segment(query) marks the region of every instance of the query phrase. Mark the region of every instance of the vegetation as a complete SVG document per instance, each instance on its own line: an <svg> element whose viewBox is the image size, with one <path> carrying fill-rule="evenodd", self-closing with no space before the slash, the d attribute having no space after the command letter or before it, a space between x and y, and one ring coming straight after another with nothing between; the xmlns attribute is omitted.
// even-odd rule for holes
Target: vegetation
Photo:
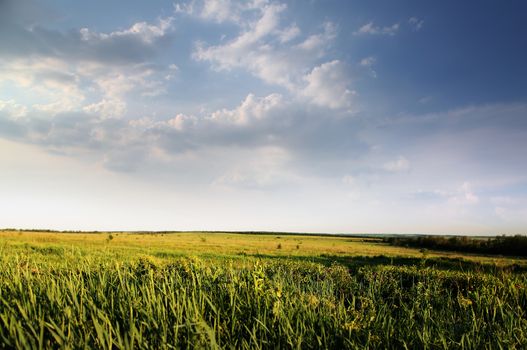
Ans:
<svg viewBox="0 0 527 350"><path fill-rule="evenodd" d="M513 236L505 236L486 238L472 238L464 236L456 236L448 237L440 236L388 237L383 240L393 245L440 250L485 254L494 254L527 257L527 236L517 235Z"/></svg>
<svg viewBox="0 0 527 350"><path fill-rule="evenodd" d="M118 233L83 234L5 232L0 235L0 348L214 348L469 348L527 348L527 277L524 260L431 255L424 256L418 249L392 247L376 240L352 240L344 238L293 236L233 236L226 234L143 235ZM178 243L180 247L194 246L194 254L175 249Z"/></svg>

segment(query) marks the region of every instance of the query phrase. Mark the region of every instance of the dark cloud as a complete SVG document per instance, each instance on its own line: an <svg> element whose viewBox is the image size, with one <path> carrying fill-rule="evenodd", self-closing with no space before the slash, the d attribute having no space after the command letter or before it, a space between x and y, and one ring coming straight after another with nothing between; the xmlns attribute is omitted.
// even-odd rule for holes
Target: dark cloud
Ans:
<svg viewBox="0 0 527 350"><path fill-rule="evenodd" d="M41 21L50 20L41 16L42 10L35 2L21 0L23 1L0 1L0 10L0 57L9 58L33 56L39 56L59 58L68 61L93 61L111 64L141 63L154 56L163 47L170 45L173 39L173 35L169 19L160 20L155 24L138 23L131 28L119 32L107 33L99 33L91 32L87 29L76 28L66 32L51 30L42 25Z"/></svg>

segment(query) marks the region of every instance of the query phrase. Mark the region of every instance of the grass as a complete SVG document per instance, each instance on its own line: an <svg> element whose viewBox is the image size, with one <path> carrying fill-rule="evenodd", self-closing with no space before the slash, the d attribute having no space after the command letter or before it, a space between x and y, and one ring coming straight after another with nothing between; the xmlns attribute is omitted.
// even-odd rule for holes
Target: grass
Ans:
<svg viewBox="0 0 527 350"><path fill-rule="evenodd" d="M375 239L365 238L209 233L139 234L121 233L75 233L28 232L7 231L0 234L0 348L115 348L120 349L143 348L381 348L440 349L527 348L527 277L525 260L441 252L422 252L417 249L389 246Z"/></svg>

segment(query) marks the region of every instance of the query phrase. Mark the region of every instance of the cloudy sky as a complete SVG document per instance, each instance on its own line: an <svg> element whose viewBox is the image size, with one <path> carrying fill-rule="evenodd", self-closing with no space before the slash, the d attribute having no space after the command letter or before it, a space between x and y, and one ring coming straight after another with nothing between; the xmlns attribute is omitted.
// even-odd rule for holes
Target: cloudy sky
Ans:
<svg viewBox="0 0 527 350"><path fill-rule="evenodd" d="M275 230L321 232L385 232L495 234L527 232L527 3L520 1L420 1L290 0L72 1L0 0L0 227L99 230Z"/></svg>

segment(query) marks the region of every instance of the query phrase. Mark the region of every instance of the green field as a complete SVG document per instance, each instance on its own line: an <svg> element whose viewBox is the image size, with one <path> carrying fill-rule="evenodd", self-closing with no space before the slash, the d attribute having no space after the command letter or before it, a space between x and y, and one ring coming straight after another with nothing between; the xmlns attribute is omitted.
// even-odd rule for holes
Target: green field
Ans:
<svg viewBox="0 0 527 350"><path fill-rule="evenodd" d="M429 251L387 245L377 238L273 234L191 233L70 233L3 231L0 235L0 348L151 348L381 348L438 349L527 348L527 260L513 258Z"/></svg>

